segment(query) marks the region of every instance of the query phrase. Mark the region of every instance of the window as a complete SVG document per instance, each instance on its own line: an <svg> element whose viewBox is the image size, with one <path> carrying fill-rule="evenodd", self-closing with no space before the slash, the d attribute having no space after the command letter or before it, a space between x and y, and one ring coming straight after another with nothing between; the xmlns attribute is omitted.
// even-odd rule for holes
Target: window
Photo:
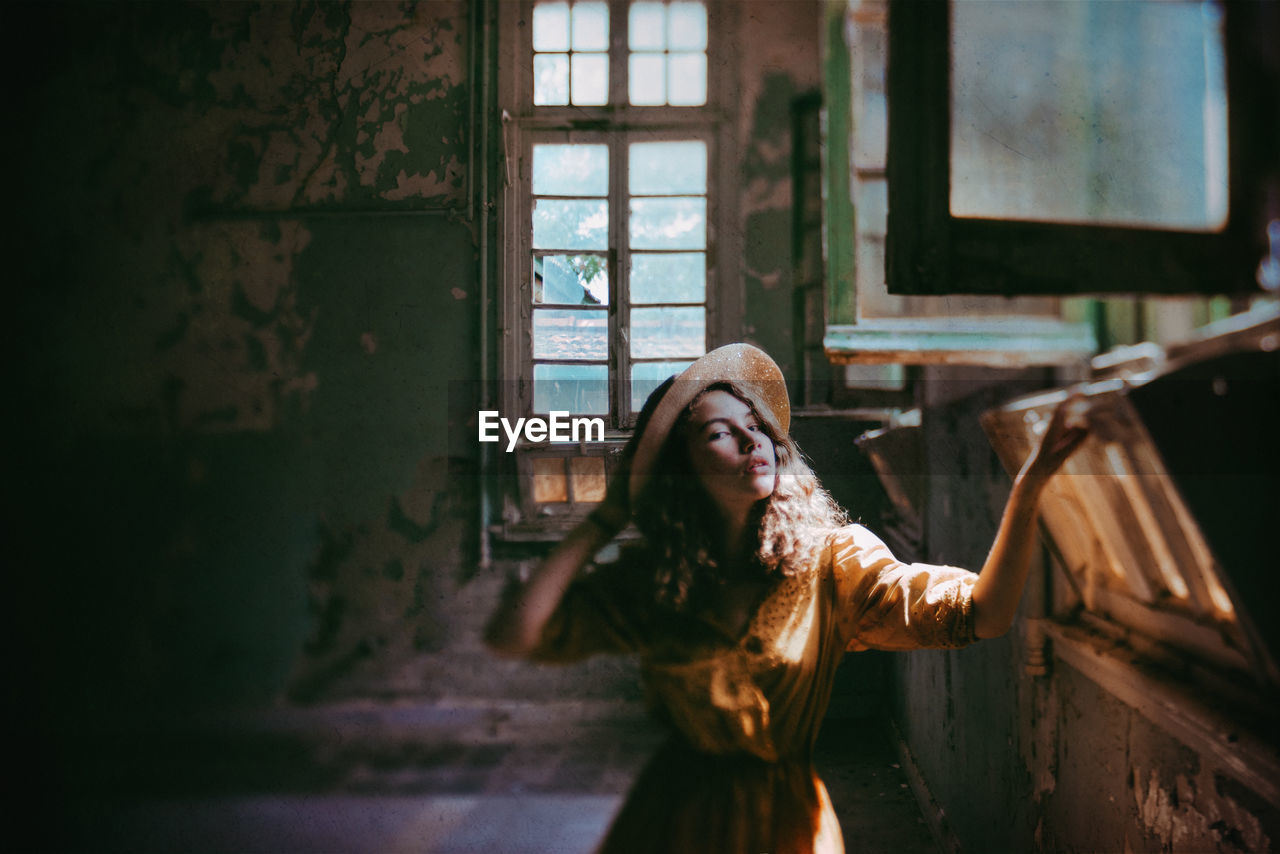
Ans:
<svg viewBox="0 0 1280 854"><path fill-rule="evenodd" d="M1275 108L1249 68L1248 49L1256 4L1185 0L1156 3L998 3L982 0L921 3L890 2L888 287L891 292L906 294L1228 293L1257 290L1255 268L1267 251L1263 218L1258 212L1266 122Z"/></svg>
<svg viewBox="0 0 1280 854"><path fill-rule="evenodd" d="M544 414L554 410L611 417L615 428L624 426L653 388L706 351L707 189L707 141L695 138L637 141L634 133L613 135L600 142L540 142L546 135L532 134L531 154L530 327L533 413ZM626 163L611 183L610 161ZM610 199L609 184L622 187ZM610 383L610 367L622 381Z"/></svg>
<svg viewBox="0 0 1280 854"><path fill-rule="evenodd" d="M1276 600L1266 572L1256 565L1273 535L1274 497L1280 462L1270 428L1280 350L1280 310L1270 307L1239 315L1206 328L1200 340L1165 350L1150 344L1126 364L1107 365L1096 380L1080 387L1090 402L1092 435L1048 485L1040 520L1062 572L1053 577L1051 615L1069 623L1081 610L1224 669L1272 686L1280 685L1280 642L1270 617ZM1064 390L1016 401L986 414L983 424L1006 468L1015 472L1033 450Z"/></svg>
<svg viewBox="0 0 1280 854"><path fill-rule="evenodd" d="M648 2L542 0L501 6L511 51L500 65L502 91L509 100L504 115L508 186L504 201L505 250L501 314L504 416L530 417L559 412L604 419L608 438L604 446L558 447L525 443L517 448L522 517L577 516L598 499L599 466L620 443L652 388L728 337L718 326L729 291L715 263L723 214L720 119L714 108L721 82L709 57L717 47L716 4L683 0Z"/></svg>
<svg viewBox="0 0 1280 854"><path fill-rule="evenodd" d="M904 296L889 292L889 248L903 219L892 196L892 168L901 156L889 147L894 126L904 121L889 96L887 83L889 37L887 0L861 0L842 7L832 3L827 24L826 98L827 134L825 139L827 302L824 348L829 360L861 373L882 366L959 364L1013 367L1086 360L1097 348L1084 304L1040 297L944 296ZM914 95L903 99L909 112L920 99Z"/></svg>

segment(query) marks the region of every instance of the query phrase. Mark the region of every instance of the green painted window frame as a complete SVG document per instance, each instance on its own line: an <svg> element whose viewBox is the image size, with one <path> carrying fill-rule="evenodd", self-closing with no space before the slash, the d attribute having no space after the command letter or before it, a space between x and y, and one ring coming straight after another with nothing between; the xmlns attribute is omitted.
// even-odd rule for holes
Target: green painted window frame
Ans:
<svg viewBox="0 0 1280 854"><path fill-rule="evenodd" d="M854 176L851 139L854 127L851 47L848 41L848 0L827 0L824 19L823 56L825 112L823 151L827 310L823 347L829 361L836 364L894 364L905 365L958 364L993 367L1018 367L1087 361L1098 349L1089 306L1079 303L1062 307L1065 319L1011 315L972 316L936 314L869 317L863 314L857 289L857 211L853 202ZM891 135L894 103L890 87L888 103Z"/></svg>

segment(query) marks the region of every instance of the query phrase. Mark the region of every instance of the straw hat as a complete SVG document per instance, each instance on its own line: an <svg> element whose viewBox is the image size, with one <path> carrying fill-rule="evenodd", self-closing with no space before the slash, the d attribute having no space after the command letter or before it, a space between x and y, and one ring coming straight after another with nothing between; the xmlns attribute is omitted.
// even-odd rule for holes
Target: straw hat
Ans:
<svg viewBox="0 0 1280 854"><path fill-rule="evenodd" d="M733 382L749 394L760 409L766 409L784 432L789 431L790 405L784 377L776 364L762 349L744 343L721 346L701 357L681 373L663 383L650 396L640 414L637 425L641 432L630 467L629 495L633 506L647 483L660 451L678 417L695 397L710 385L720 382Z"/></svg>

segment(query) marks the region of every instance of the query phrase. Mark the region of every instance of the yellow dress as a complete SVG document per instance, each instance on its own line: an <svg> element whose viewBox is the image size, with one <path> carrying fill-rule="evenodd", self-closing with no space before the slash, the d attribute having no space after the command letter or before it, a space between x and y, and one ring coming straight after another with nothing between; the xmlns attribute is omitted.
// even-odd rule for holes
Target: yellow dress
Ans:
<svg viewBox="0 0 1280 854"><path fill-rule="evenodd" d="M656 714L671 724L673 734L641 772L601 847L600 852L741 852L786 854L845 851L832 805L810 759L841 654L848 650L958 647L973 641L972 590L977 575L959 568L899 562L879 539L858 524L835 531L816 571L779 581L768 590L739 638L731 638L709 621L654 606L651 574L643 566L608 565L573 582L548 624L535 658L544 661L573 661L599 652L638 653L649 700Z"/></svg>

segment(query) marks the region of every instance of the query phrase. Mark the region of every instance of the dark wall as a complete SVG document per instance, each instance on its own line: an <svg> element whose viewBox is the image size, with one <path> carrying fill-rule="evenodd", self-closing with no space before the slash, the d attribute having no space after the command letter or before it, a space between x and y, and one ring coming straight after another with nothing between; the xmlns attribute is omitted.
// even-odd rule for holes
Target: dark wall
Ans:
<svg viewBox="0 0 1280 854"><path fill-rule="evenodd" d="M310 659L333 671L389 647L414 649L440 642L430 620L475 540L475 446L449 438L475 405L449 386L478 378L477 225L469 216L470 78L466 3L415 4L48 4L19 7L8 34L42 34L39 51L27 51L16 123L20 209L13 360L20 441L9 480L18 555L17 624L27 696L50 713L76 722L200 707L266 703L303 681Z"/></svg>

